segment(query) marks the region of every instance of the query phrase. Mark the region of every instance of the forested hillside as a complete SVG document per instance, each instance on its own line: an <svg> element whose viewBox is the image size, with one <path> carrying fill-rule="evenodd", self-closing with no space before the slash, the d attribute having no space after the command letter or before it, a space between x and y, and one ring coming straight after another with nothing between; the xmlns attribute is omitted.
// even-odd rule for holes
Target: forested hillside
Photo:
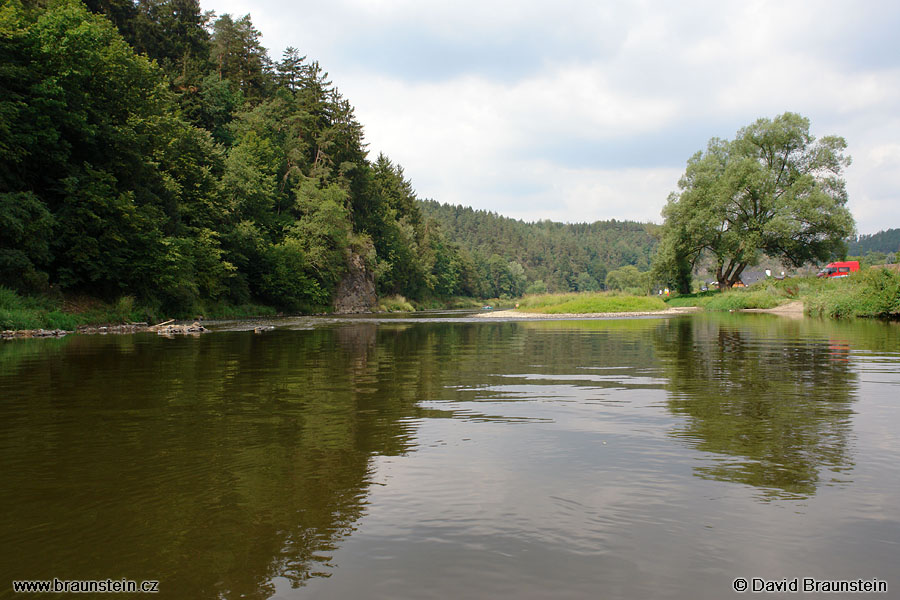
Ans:
<svg viewBox="0 0 900 600"><path fill-rule="evenodd" d="M900 252L900 229L888 229L874 234L864 235L860 235L850 241L848 254L858 256L867 254L871 252L877 252L886 254Z"/></svg>
<svg viewBox="0 0 900 600"><path fill-rule="evenodd" d="M573 225L545 222L529 224L473 209L420 202L402 168L383 155L372 160L367 154L361 122L318 62L289 47L277 61L269 56L250 17L204 13L196 0L58 0L36 1L7 0L0 9L0 263L0 285L22 293L54 296L85 295L111 301L125 296L169 314L193 312L211 304L259 303L294 311L328 310L351 263L365 272L380 296L399 294L416 301L463 296L485 297L516 296L528 291L594 290L603 287L608 271L629 264L646 271L655 246L651 225L615 221Z"/></svg>
<svg viewBox="0 0 900 600"><path fill-rule="evenodd" d="M382 155L370 162L354 111L318 63L289 48L279 60L270 59L249 16L205 15L196 0L102 0L8 1L0 9L0 248L0 285L26 293L85 294L109 300L128 295L172 313L189 311L208 302L259 302L290 310L327 309L353 255L376 277L379 294L402 294L414 299L479 292L475 266L423 218L412 188L401 168Z"/></svg>
<svg viewBox="0 0 900 600"><path fill-rule="evenodd" d="M600 221L593 223L566 224L547 221L529 223L500 216L493 213L461 206L453 206L425 200L421 205L424 216L438 222L447 237L457 242L478 265L512 264L513 269L520 265L528 291L591 291L603 288L608 272L629 265L647 272L656 248L655 225L628 221Z"/></svg>

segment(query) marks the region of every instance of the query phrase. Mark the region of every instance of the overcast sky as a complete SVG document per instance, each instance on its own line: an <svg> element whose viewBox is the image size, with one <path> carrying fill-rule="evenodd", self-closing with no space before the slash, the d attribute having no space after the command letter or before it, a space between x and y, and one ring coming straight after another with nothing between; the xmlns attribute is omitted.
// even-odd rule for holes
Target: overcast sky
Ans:
<svg viewBox="0 0 900 600"><path fill-rule="evenodd" d="M841 135L847 140L853 163L846 173L852 211L861 234L900 226L900 4L895 1L662 1L556 0L552 2L491 0L327 0L201 0L203 9L240 16L249 13L274 61L288 45L320 63L353 106L365 130L372 160L381 151L403 166L420 197L494 211L513 218L581 222L612 218L662 222L660 212L692 153L704 148L711 137L733 138L739 127L792 110L810 118L814 136Z"/></svg>

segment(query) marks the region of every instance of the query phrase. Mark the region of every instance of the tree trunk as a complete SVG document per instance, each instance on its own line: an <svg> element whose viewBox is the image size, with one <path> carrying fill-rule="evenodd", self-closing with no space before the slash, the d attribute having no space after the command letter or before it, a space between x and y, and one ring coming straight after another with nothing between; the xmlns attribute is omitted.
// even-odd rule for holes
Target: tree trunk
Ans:
<svg viewBox="0 0 900 600"><path fill-rule="evenodd" d="M727 269L723 271L723 265L721 262L717 264L716 274L716 278L719 285L720 290L729 288L730 286L727 276Z"/></svg>
<svg viewBox="0 0 900 600"><path fill-rule="evenodd" d="M738 265L733 274L730 278L730 284L729 288L739 281L740 281L740 277L743 271L746 266L746 263L742 263Z"/></svg>
<svg viewBox="0 0 900 600"><path fill-rule="evenodd" d="M716 273L717 280L719 284L719 289L729 289L740 280L740 276L747 265L747 263L741 263L735 264L732 259L724 270L721 264L718 265Z"/></svg>

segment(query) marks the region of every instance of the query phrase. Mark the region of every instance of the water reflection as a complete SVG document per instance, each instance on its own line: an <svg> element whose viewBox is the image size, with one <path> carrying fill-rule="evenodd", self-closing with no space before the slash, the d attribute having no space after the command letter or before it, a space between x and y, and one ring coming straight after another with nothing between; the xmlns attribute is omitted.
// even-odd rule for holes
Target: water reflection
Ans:
<svg viewBox="0 0 900 600"><path fill-rule="evenodd" d="M697 476L752 485L769 497L805 497L815 493L827 470L826 480L847 481L852 463L849 450L852 408L859 379L848 363L849 344L843 341L799 335L797 322L770 318L736 320L726 316L708 316L674 321L657 331L656 346L672 392L668 405L672 412L688 417L686 424L671 434L699 449L719 456L711 463L696 468Z"/></svg>
<svg viewBox="0 0 900 600"><path fill-rule="evenodd" d="M395 344L376 345L376 327L370 324L302 333L272 332L264 336L242 333L222 333L195 339L162 340L153 336L73 337L47 345L36 341L2 347L0 455L3 461L4 484L0 499L3 548L3 571L19 578L161 578L163 597L271 597L275 576L299 585L310 577L328 574L331 553L364 513L372 455L400 455L412 448L416 419L441 415L416 407L419 391L392 377L377 377L378 370L397 361Z"/></svg>
<svg viewBox="0 0 900 600"><path fill-rule="evenodd" d="M264 332L226 331L195 338L161 339L151 335L30 340L0 345L0 545L0 571L17 578L161 579L162 598L266 598L317 585L322 596L451 594L464 584L471 595L525 595L539 585L549 598L561 589L583 598L614 582L623 597L681 596L696 577L720 576L725 566L737 564L733 541L739 535L751 554L770 539L752 537L759 524L797 525L758 498L813 498L824 485L859 477L851 423L862 372L896 387L898 328L710 316L692 318L569 322L437 322L337 320ZM865 504L884 521L887 510L870 497ZM438 556L444 588L434 583ZM385 585L380 594L369 594L372 581ZM872 353L861 371L859 352ZM709 499L730 495L733 504Z"/></svg>

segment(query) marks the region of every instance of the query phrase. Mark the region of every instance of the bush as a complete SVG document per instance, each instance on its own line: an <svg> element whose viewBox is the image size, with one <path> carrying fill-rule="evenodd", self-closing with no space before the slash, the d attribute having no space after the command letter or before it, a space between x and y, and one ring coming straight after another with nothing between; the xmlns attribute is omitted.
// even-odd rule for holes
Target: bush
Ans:
<svg viewBox="0 0 900 600"><path fill-rule="evenodd" d="M900 317L900 274L885 269L871 268L852 275L848 278L830 281L828 286L819 290L808 299L806 307L808 313L815 316L826 316L834 318L863 317Z"/></svg>
<svg viewBox="0 0 900 600"><path fill-rule="evenodd" d="M10 310L18 308L21 306L21 301L18 295L14 290L1 286L0 287L0 310Z"/></svg>
<svg viewBox="0 0 900 600"><path fill-rule="evenodd" d="M381 312L415 312L415 307L400 294L380 299L378 303L378 310Z"/></svg>
<svg viewBox="0 0 900 600"><path fill-rule="evenodd" d="M717 295L704 304L708 310L720 311L750 309L764 309L773 308L784 303L784 298L770 290L763 289L755 290L730 290Z"/></svg>

